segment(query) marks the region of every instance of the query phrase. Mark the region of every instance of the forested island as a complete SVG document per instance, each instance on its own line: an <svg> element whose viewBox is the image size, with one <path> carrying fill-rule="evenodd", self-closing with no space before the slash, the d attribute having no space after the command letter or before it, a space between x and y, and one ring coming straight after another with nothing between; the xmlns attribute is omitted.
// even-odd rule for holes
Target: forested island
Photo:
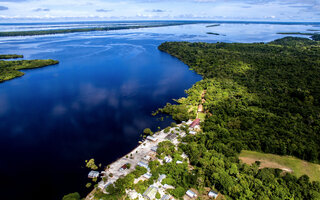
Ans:
<svg viewBox="0 0 320 200"><path fill-rule="evenodd" d="M209 32L207 32L207 34L214 35L221 35L219 33Z"/></svg>
<svg viewBox="0 0 320 200"><path fill-rule="evenodd" d="M0 83L14 78L23 76L25 74L22 72L18 70L26 69L30 69L43 67L51 65L54 65L59 63L60 62L55 60L49 59L45 60L18 60L10 61L0 60ZM23 55L9 54L5 55L0 55L0 59L8 59L19 58L23 58Z"/></svg>
<svg viewBox="0 0 320 200"><path fill-rule="evenodd" d="M137 149L126 155L123 162L131 162L136 165L135 157L139 155L142 159L134 169L124 175L118 172L118 168L107 166L101 182L95 185L95 190L85 199L134 199L141 198L162 199L173 197L178 200L194 194L198 199L208 199L208 194L215 194L216 199L250 199L254 200L279 199L320 199L319 165L320 157L320 43L306 38L287 37L268 43L214 43L165 42L159 46L160 50L178 58L204 78L187 91L187 97L176 100L177 104L168 104L153 114L161 113L170 114L179 124L173 124L161 131L154 133L150 130L143 132L148 136ZM265 166L257 159L252 163L243 162L243 157L252 158L260 157L273 159L286 163L290 162L296 172L275 166ZM62 200L81 199L77 192L65 196ZM143 154L151 155L152 151L155 158L150 161L144 161ZM201 129L196 130L194 125L199 122L201 118ZM119 177L113 182L109 182L115 172ZM157 145L155 150L149 150L153 145ZM304 174L302 168L310 169Z"/></svg>
<svg viewBox="0 0 320 200"><path fill-rule="evenodd" d="M23 58L23 55L11 54L3 54L5 55L0 55L0 59L10 59Z"/></svg>
<svg viewBox="0 0 320 200"><path fill-rule="evenodd" d="M220 26L220 24L211 24L213 25L208 25L206 26L207 28Z"/></svg>
<svg viewBox="0 0 320 200"><path fill-rule="evenodd" d="M77 28L61 29L45 30L25 31L18 31L4 32L0 32L0 37L13 36L25 36L46 35L58 34L71 33L82 32L103 31L122 30L131 29L148 28L152 28L170 26L176 26L181 25L199 23L197 22L185 22L181 23L175 22L177 23L163 23L159 24L141 25L120 26L112 27L104 27L84 28Z"/></svg>
<svg viewBox="0 0 320 200"><path fill-rule="evenodd" d="M320 34L318 33L311 33L295 32L279 32L276 34L287 35L300 35L311 36L312 39L316 41L320 41ZM310 29L309 31L311 31ZM314 31L316 31L315 29Z"/></svg>

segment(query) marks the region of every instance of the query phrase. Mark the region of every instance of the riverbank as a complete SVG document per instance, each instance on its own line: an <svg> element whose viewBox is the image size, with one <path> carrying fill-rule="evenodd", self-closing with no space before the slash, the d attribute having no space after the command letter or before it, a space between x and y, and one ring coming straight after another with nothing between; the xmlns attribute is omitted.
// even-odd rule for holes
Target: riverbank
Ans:
<svg viewBox="0 0 320 200"><path fill-rule="evenodd" d="M188 122L179 124L174 127L164 129L148 137L143 141L141 141L139 145L134 149L130 152L114 162L107 166L106 170L103 171L99 174L103 174L108 177L107 181L101 181L98 183L98 187L93 190L86 198L86 200L90 200L93 199L95 192L96 194L97 189L105 193L108 186L115 183L118 179L126 176L131 173L135 170L137 166L140 166L144 164L148 166L148 162L156 159L157 151L158 144L165 141L171 141L176 147L180 143L179 138L185 137L187 133L185 131L181 131L181 126L189 126L192 122L190 119ZM130 164L130 169L123 169L123 166ZM141 177L140 180L145 180L146 178ZM139 180L134 181L137 183ZM112 177L109 175L112 174Z"/></svg>
<svg viewBox="0 0 320 200"><path fill-rule="evenodd" d="M0 32L0 37L25 36L47 35L58 34L74 33L79 32L85 32L100 31L104 31L125 30L130 29L151 28L163 27L172 26L176 26L183 25L201 23L199 22L192 22L172 23L168 23L167 21L167 23L151 25L134 25L126 26L108 27L104 27L84 28L64 29L45 30L25 31L16 31L4 32ZM200 22L203 23L205 22Z"/></svg>

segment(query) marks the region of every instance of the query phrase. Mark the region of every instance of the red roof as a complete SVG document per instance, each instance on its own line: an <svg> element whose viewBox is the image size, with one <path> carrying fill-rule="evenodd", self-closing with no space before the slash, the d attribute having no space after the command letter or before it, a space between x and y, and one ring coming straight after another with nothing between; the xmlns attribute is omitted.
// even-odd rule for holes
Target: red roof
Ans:
<svg viewBox="0 0 320 200"><path fill-rule="evenodd" d="M190 125L191 128L193 128L197 125L200 125L200 118L199 120L198 118L194 120Z"/></svg>

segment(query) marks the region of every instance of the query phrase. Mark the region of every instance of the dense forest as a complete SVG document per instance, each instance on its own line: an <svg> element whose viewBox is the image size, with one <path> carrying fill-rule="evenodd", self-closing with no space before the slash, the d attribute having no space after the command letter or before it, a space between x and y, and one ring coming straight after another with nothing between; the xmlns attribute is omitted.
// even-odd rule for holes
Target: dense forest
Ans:
<svg viewBox="0 0 320 200"><path fill-rule="evenodd" d="M318 33L319 34L314 34L312 37L312 39L316 41L320 41L320 34Z"/></svg>
<svg viewBox="0 0 320 200"><path fill-rule="evenodd" d="M202 124L204 134L183 138L185 143L180 145L181 149L188 154L192 165L196 166L197 172L205 186L214 186L228 197L235 199L320 199L320 182L310 182L308 176L296 177L277 169L258 169L259 163L249 166L238 161L237 155L243 149L283 155L290 155L316 163L320 163L320 44L316 40L318 35L314 35L312 40L303 38L287 37L268 43L241 44L237 43L222 43L210 44L206 43L166 42L159 46L160 50L168 53L180 59L196 72L203 76L203 80L197 83L187 91L188 97L177 100L177 105L168 104L158 111L172 115L174 119L182 121L193 115L187 111L190 106L197 106L201 101L201 92L206 91L203 105L207 116Z"/></svg>
<svg viewBox="0 0 320 200"><path fill-rule="evenodd" d="M26 69L30 69L44 67L46 66L58 64L59 62L55 60L48 59L46 60L20 60L8 61L0 60L0 83L14 78L19 77L24 75L24 73L18 70ZM0 55L0 59L23 58L23 56L21 55L17 55L13 54L11 55Z"/></svg>
<svg viewBox="0 0 320 200"><path fill-rule="evenodd" d="M200 93L206 89L204 108L208 112L203 127L205 132L214 132L220 141L238 151L242 149L252 150L283 155L292 155L308 161L319 163L320 159L320 66L320 46L318 42L302 38L287 37L266 44L262 43L248 44L234 44L218 43L214 44L178 42L163 43L159 49L177 57L203 76L203 80L197 83L187 91L189 97L177 101L181 104L174 106L180 109L170 109L172 105L168 105L163 109L174 116L189 105L198 105L200 101Z"/></svg>

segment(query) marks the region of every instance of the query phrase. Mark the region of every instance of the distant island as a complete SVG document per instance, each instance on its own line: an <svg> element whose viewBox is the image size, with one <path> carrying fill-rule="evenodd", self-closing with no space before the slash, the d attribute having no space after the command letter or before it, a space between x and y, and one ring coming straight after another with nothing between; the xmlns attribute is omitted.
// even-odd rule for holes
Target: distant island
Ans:
<svg viewBox="0 0 320 200"><path fill-rule="evenodd" d="M3 55L0 55L0 59L12 59L19 58L23 58L23 55L11 54L7 54Z"/></svg>
<svg viewBox="0 0 320 200"><path fill-rule="evenodd" d="M214 24L212 25L205 26L208 28L211 27L216 27L221 25L219 24Z"/></svg>
<svg viewBox="0 0 320 200"><path fill-rule="evenodd" d="M307 29L307 31L320 31L320 29Z"/></svg>
<svg viewBox="0 0 320 200"><path fill-rule="evenodd" d="M145 138L138 147L117 161L107 166L103 172L91 171L88 176L96 182L101 175L102 180L94 185L94 189L85 200L132 199L219 199L319 199L320 195L320 137L319 133L320 127L320 94L319 90L320 80L320 51L319 42L305 38L287 37L268 43L213 43L166 42L157 47L162 51L178 58L204 78L187 91L188 97L176 100L177 104L167 104L154 113L170 114L177 123L155 133L148 129L144 129ZM65 196L62 200L80 199L79 194L73 193ZM86 184L91 188L91 183Z"/></svg>
<svg viewBox="0 0 320 200"><path fill-rule="evenodd" d="M312 39L316 41L320 41L320 34L318 33L311 33L295 32L279 32L276 34L287 35L302 35L311 36Z"/></svg>
<svg viewBox="0 0 320 200"><path fill-rule="evenodd" d="M49 59L45 60L18 60L10 61L0 60L0 83L9 80L13 79L17 77L20 77L24 75L24 73L18 70L26 69L30 69L43 67L51 65L54 65L59 63L60 62L55 60ZM5 54L7 55L0 55L0 59L8 59L19 58L23 58L23 55L9 54Z"/></svg>
<svg viewBox="0 0 320 200"><path fill-rule="evenodd" d="M150 28L162 27L171 26L175 26L189 24L193 24L198 23L200 22L185 22L181 23L177 22L175 23L165 23L161 24L145 25L134 25L126 26L108 27L104 27L84 28L64 29L45 30L25 31L16 31L4 32L0 32L0 37L13 36L28 36L43 35L58 34L71 33L82 32L103 31L122 30L129 29Z"/></svg>
<svg viewBox="0 0 320 200"><path fill-rule="evenodd" d="M207 32L206 34L212 35L216 35L219 36L217 35L226 36L225 34L221 34L212 32Z"/></svg>
<svg viewBox="0 0 320 200"><path fill-rule="evenodd" d="M209 32L207 32L207 34L216 35L221 35L219 33Z"/></svg>

